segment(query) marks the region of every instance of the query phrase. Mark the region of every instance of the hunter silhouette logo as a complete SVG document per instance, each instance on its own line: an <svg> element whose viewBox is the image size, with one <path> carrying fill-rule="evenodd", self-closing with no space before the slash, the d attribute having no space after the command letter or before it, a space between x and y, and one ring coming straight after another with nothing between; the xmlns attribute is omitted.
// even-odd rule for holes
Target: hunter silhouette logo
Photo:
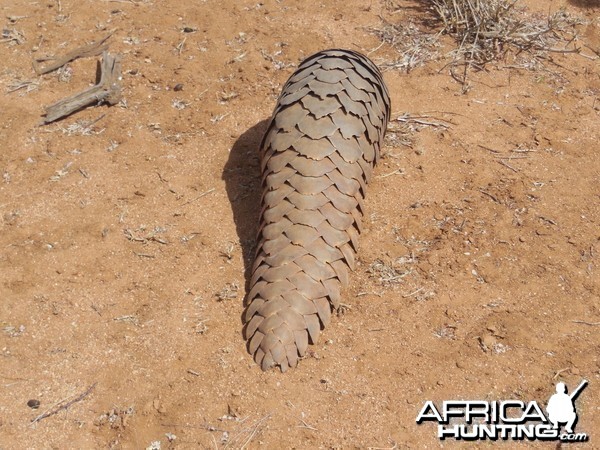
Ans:
<svg viewBox="0 0 600 450"><path fill-rule="evenodd" d="M571 395L566 394L566 385L560 381L556 386L556 393L550 397L547 407L548 417L555 429L559 429L559 423L566 423L565 429L567 433L572 434L574 433L573 428L577 420L577 414L575 409L574 400L587 385L588 381L584 379Z"/></svg>
<svg viewBox="0 0 600 450"><path fill-rule="evenodd" d="M567 394L567 386L560 381L556 386L556 393L550 397L546 407L546 414L536 401L524 402L520 400L487 401L479 400L459 400L443 401L439 409L432 400L425 403L416 419L417 425L427 421L438 422L437 436L442 440L453 438L457 440L526 440L559 440L563 442L584 442L589 440L587 433L575 433L574 429L578 418L574 402L589 382L584 379L571 394ZM561 424L564 424L564 430L561 434Z"/></svg>

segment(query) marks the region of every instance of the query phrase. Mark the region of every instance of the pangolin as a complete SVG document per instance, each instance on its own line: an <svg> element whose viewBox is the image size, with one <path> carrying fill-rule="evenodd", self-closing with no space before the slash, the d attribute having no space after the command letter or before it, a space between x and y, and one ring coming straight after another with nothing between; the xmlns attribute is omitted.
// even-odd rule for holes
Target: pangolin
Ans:
<svg viewBox="0 0 600 450"><path fill-rule="evenodd" d="M260 147L262 178L261 218L257 240L257 247L243 319L245 323L244 332L249 352L262 369L279 366L282 372L297 365L299 358L306 354L309 343L316 344L321 330L330 322L332 310L339 307L341 288L348 285L349 269L354 270L366 188L379 155L390 114L390 98L381 74L375 64L362 54L349 50L331 49L314 54L302 62L283 87Z"/></svg>

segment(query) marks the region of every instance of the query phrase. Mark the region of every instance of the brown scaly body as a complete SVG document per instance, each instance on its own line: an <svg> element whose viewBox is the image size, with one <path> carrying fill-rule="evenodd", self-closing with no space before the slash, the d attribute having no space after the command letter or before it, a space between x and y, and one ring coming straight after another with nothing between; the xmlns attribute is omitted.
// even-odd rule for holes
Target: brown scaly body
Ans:
<svg viewBox="0 0 600 450"><path fill-rule="evenodd" d="M308 344L317 342L320 332L329 322L332 309L339 306L341 288L348 285L348 269L354 269L366 187L379 154L390 113L389 95L379 70L367 57L348 50L327 50L316 54L305 60L284 86L261 145L262 184L263 188L261 222L258 234L258 244L244 319L249 351L263 370L279 365L283 372L297 365L298 358L306 353Z"/></svg>

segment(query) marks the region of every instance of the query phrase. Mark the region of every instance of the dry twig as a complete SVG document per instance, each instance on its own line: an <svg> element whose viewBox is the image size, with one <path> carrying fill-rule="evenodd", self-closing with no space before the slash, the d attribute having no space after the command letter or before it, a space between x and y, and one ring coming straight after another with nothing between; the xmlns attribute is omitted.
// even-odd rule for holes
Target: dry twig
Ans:
<svg viewBox="0 0 600 450"><path fill-rule="evenodd" d="M271 417L271 414L267 414L267 415L259 419L253 423L250 427L244 428L240 431L232 438L228 442L224 449L231 448L239 448L242 450L246 448L251 441L259 431L260 427ZM248 436L242 444L241 440L247 433Z"/></svg>
<svg viewBox="0 0 600 450"><path fill-rule="evenodd" d="M198 196L183 203L182 206L189 204L215 191L215 188L212 188L208 190L199 195Z"/></svg>
<svg viewBox="0 0 600 450"><path fill-rule="evenodd" d="M303 425L297 425L297 427L302 428L308 429L312 431L318 431L318 429L313 426L310 425L306 423L307 422L302 419L299 419L302 424Z"/></svg>
<svg viewBox="0 0 600 450"><path fill-rule="evenodd" d="M600 322L591 322L580 320L572 320L573 323L583 324L591 326L600 326Z"/></svg>
<svg viewBox="0 0 600 450"><path fill-rule="evenodd" d="M96 56L104 52L108 49L108 45L106 41L111 37L114 31L108 34L99 40L77 48L69 52L64 56L56 58L40 58L35 60L33 64L35 72L39 75L49 73L76 59L84 57ZM50 60L49 59L55 60L55 62L51 63L44 67L40 67L39 62Z"/></svg>
<svg viewBox="0 0 600 450"><path fill-rule="evenodd" d="M74 398L70 400L66 399L60 401L47 411L32 419L31 424L36 423L46 418L56 414L61 411L67 409L75 403L81 401L87 397L93 390L98 383L92 383L85 391L78 395Z"/></svg>

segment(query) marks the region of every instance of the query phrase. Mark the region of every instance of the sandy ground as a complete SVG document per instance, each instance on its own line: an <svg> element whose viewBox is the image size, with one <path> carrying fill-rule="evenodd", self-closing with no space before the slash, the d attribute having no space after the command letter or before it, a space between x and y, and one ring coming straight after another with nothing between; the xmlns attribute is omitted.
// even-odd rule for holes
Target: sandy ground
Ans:
<svg viewBox="0 0 600 450"><path fill-rule="evenodd" d="M578 430L590 434L589 449L600 443L600 354L599 199L600 84L598 60L567 54L554 54L545 69L525 70L490 64L485 72L474 73L467 93L449 76L443 56L408 73L389 69L384 75L391 94L394 120L406 113L432 125L393 120L384 153L369 189L358 267L344 293L344 305L300 367L285 374L260 371L246 351L240 320L258 220L259 184L257 146L281 86L302 58L324 48L339 47L362 51L383 66L397 55L368 31L383 21L432 26L419 3L371 1L145 1L4 0L0 6L2 30L16 30L18 39L0 43L0 303L0 448L147 448L232 448L429 448L475 445L437 440L435 425L414 422L425 400L478 399L547 402L559 379L572 388L585 378L591 383L577 400ZM33 58L62 53L113 31L109 50L123 56L123 100L117 107L91 107L54 124L39 127L44 106L88 87L94 81L97 57L76 60L59 72L37 77L31 68ZM581 18L579 43L590 57L600 48L600 11L590 0L526 2L544 12L562 7ZM9 92L25 80L33 83ZM545 448L556 444L524 443Z"/></svg>

